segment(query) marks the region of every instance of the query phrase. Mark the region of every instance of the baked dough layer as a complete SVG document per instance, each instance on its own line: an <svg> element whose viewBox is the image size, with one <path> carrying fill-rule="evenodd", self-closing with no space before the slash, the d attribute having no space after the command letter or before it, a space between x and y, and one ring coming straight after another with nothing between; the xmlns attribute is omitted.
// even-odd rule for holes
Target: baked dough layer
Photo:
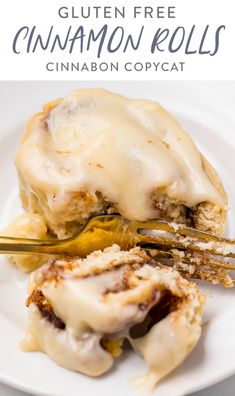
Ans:
<svg viewBox="0 0 235 396"><path fill-rule="evenodd" d="M203 230L223 234L226 222L227 206L226 194L217 173L209 162L200 154L190 138L182 129L178 122L155 102L131 100L102 90L80 90L64 98L45 105L42 112L37 114L30 120L22 137L16 158L16 164L19 176L21 198L24 208L30 212L41 214L50 231L60 238L70 236L77 232L95 215L109 213L119 213L130 219L143 220L150 218L161 218L178 223L184 223ZM94 149L90 155L79 152L80 143L85 145L85 152L89 151L92 138L88 139L85 134L92 134L99 122L104 124L93 137L102 160L108 167L105 174L102 163L96 163L97 169L88 171L84 165L91 165L87 161L97 157L97 153ZM131 142L135 145L135 139L138 144L134 155L138 152L137 147L145 155L138 175L134 158L125 153L125 148L119 146ZM77 172L72 170L73 180L66 166L72 156ZM144 142L145 137L154 145L154 149L158 154L155 159L153 152ZM111 109L118 114L111 117L105 109L113 102ZM33 149L38 162L27 156ZM121 132L125 139L117 144L116 139ZM57 179L47 176L47 166ZM153 170L149 169L148 160L151 156ZM69 189L66 184L69 177L73 182ZM81 157L85 161L76 168ZM164 170L156 176L157 168ZM60 165L60 172L57 168L57 159ZM97 140L101 134L102 144ZM92 188L98 183L100 189ZM77 144L78 150L73 149ZM120 124L123 129L120 133ZM77 181L82 178L84 182Z"/></svg>

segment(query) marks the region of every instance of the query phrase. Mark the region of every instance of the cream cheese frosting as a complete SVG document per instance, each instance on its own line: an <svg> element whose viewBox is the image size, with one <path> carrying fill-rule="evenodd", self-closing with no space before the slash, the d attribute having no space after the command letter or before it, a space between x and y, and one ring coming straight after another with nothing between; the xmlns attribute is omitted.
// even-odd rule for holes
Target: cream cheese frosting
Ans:
<svg viewBox="0 0 235 396"><path fill-rule="evenodd" d="M201 202L221 203L221 197L203 170L200 154L189 135L184 131L179 123L157 103L152 101L132 99L100 89L82 89L72 93L59 102L55 107L35 118L30 132L24 136L17 153L16 166L30 188L45 192L51 208L57 210L64 205L68 195L81 191L93 194L101 193L107 202L114 204L120 214L127 218L142 221L156 217L150 196L158 189L163 189L170 198L189 207L193 207Z"/></svg>

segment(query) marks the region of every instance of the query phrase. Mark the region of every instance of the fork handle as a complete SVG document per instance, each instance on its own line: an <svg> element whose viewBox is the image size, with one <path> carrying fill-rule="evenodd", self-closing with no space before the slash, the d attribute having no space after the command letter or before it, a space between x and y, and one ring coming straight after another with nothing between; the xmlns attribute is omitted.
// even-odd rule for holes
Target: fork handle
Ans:
<svg viewBox="0 0 235 396"><path fill-rule="evenodd" d="M0 236L0 254L20 254L31 253L31 254L35 253L42 254L64 254L61 250L61 246L59 250L59 245L61 245L61 240L59 243L55 241L49 240L42 240L23 238L10 237Z"/></svg>

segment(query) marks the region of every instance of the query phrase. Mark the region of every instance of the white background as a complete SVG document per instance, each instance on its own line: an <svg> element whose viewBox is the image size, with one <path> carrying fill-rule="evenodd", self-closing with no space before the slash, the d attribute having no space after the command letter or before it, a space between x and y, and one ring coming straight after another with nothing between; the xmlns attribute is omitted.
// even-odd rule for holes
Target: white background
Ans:
<svg viewBox="0 0 235 396"><path fill-rule="evenodd" d="M222 1L214 0L162 0L158 1L152 0L131 0L127 2L120 0L111 1L103 0L96 2L92 0L81 1L63 0L41 0L37 2L30 0L7 0L1 9L0 18L0 36L1 46L0 79L5 80L53 80L62 79L67 80L84 79L95 80L99 79L106 80L114 79L119 80L125 79L130 80L140 79L145 80L159 79L164 80L234 80L234 49L235 27L233 10L234 6L234 0L226 0ZM93 51L80 54L78 52L72 55L58 51L54 53L40 51L35 54L24 54L17 55L12 52L12 42L15 34L19 28L25 25L32 26L36 25L39 32L46 36L51 25L55 25L55 30L63 36L67 30L69 25L79 26L84 25L87 32L93 27L97 33L104 23L108 23L110 31L117 25L125 26L126 31L135 35L144 23L145 27L141 48L136 52L132 51L128 54L121 52L107 55L106 51L100 61L111 62L119 61L121 65L127 61L134 62L173 62L186 61L184 72L157 72L153 70L146 72L126 72L120 68L119 72L48 72L45 67L47 62L87 62L96 61L95 46ZM221 39L219 52L216 56L202 55L184 55L182 51L175 54L170 54L163 52L151 55L149 47L157 27L167 27L172 29L177 26L184 26L188 32L193 24L197 25L193 42L193 46L198 47L204 28L207 24L211 25L205 45L213 48L214 32L219 25L226 25L226 30L221 32ZM112 5L117 7L126 6L126 19L98 19L93 18L87 19L61 19L58 15L58 10L61 6L76 7L79 13L79 7L95 6L108 6ZM133 8L138 5L155 7L160 6L176 6L176 19L149 19L139 18L135 20L131 17Z"/></svg>

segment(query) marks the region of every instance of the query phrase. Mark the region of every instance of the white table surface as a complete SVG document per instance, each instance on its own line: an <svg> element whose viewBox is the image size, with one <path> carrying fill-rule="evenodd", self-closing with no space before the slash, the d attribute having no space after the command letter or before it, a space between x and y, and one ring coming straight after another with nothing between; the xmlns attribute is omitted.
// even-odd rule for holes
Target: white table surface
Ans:
<svg viewBox="0 0 235 396"><path fill-rule="evenodd" d="M235 392L235 375L215 385L196 393L190 394L190 396L234 396ZM2 384L0 384L0 396L32 396L30 395L16 390ZM173 396L175 395L170 395Z"/></svg>

